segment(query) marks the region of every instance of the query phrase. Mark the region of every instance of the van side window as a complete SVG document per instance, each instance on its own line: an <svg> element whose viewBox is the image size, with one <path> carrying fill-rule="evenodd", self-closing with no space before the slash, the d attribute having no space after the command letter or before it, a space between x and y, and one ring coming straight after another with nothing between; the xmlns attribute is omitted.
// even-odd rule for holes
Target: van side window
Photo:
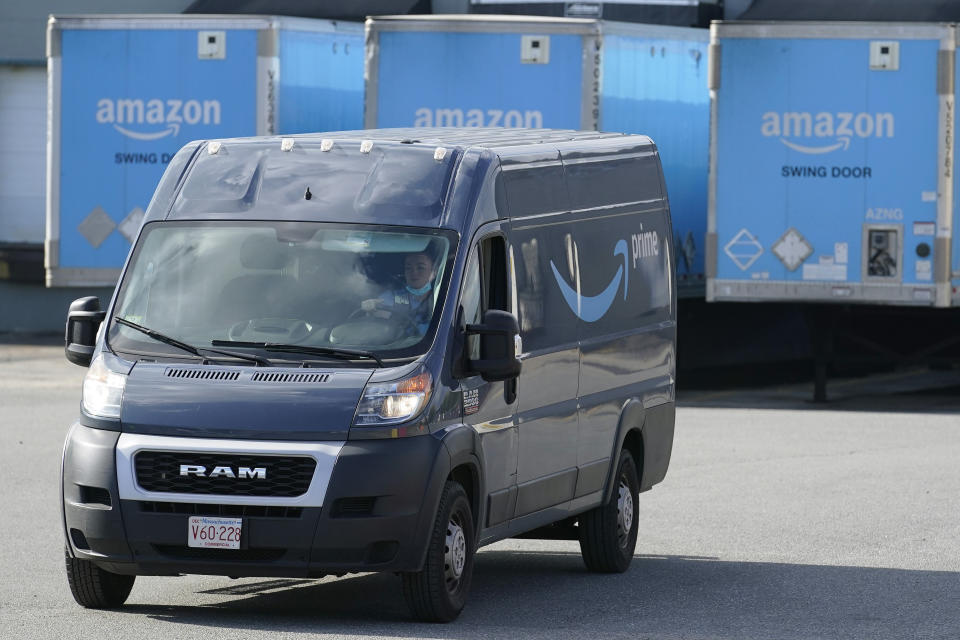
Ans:
<svg viewBox="0 0 960 640"><path fill-rule="evenodd" d="M477 249L472 249L467 263L460 303L463 311L463 325L478 324L482 321L481 301L480 268ZM479 341L476 335L467 336L466 353L466 359L475 360L480 358Z"/></svg>
<svg viewBox="0 0 960 640"><path fill-rule="evenodd" d="M465 324L475 324L480 322L482 314L480 304L481 297L480 276L478 253L475 248L470 254L464 277L464 282L462 291L460 304L463 309L463 320Z"/></svg>
<svg viewBox="0 0 960 640"><path fill-rule="evenodd" d="M551 224L535 226L523 226L515 223L512 232L516 273L517 309L524 349L531 352L556 349L565 345L576 344L578 319L564 298L561 287L565 286L576 291L579 277L578 257L574 250L576 246L570 226L565 224Z"/></svg>
<svg viewBox="0 0 960 640"><path fill-rule="evenodd" d="M502 173L503 185L511 217L519 217L565 211L567 197L563 168L558 155L547 161L539 160L532 168L528 163L518 164L502 160L503 169ZM510 160L521 162L532 158L520 156Z"/></svg>
<svg viewBox="0 0 960 640"><path fill-rule="evenodd" d="M479 246L481 255L481 263L483 270L482 288L483 294L483 311L491 309L510 311L510 299L507 272L507 259L505 242L503 236L492 236L482 240Z"/></svg>
<svg viewBox="0 0 960 640"><path fill-rule="evenodd" d="M507 274L506 251L504 238L500 236L492 236L481 241L476 249L471 252L466 269L461 297L461 305L463 309L463 319L465 324L481 324L484 313L488 309L510 310L510 299ZM466 356L470 359L480 359L479 337L475 335L469 337Z"/></svg>
<svg viewBox="0 0 960 640"><path fill-rule="evenodd" d="M571 208L576 210L661 199L656 154L647 152L635 156L613 159L572 154L563 157Z"/></svg>

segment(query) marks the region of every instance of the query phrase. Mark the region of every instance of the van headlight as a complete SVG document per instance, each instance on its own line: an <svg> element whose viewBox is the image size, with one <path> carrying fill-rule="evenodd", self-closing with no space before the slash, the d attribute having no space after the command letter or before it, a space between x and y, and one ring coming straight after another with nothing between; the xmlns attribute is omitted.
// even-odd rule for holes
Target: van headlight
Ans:
<svg viewBox="0 0 960 640"><path fill-rule="evenodd" d="M126 375L112 371L105 365L103 355L99 355L91 364L83 382L82 405L85 412L94 417L118 419L120 415L122 397L127 377Z"/></svg>
<svg viewBox="0 0 960 640"><path fill-rule="evenodd" d="M368 384L365 388L354 419L354 426L379 426L400 423L415 417L426 405L432 389L432 380L429 372L423 371L415 375L398 381Z"/></svg>

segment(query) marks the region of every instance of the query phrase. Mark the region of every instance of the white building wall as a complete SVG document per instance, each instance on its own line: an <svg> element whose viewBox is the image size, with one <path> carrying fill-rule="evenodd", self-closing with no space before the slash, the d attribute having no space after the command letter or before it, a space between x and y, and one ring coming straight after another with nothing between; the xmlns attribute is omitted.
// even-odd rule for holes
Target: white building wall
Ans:
<svg viewBox="0 0 960 640"><path fill-rule="evenodd" d="M42 244L45 232L46 114L47 91L45 66L18 66L0 65L0 243L25 243Z"/></svg>

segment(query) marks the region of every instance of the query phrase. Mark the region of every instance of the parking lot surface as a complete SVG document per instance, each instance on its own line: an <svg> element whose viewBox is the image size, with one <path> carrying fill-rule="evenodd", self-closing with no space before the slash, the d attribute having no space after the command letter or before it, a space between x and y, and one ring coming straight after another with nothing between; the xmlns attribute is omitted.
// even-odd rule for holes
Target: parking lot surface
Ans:
<svg viewBox="0 0 960 640"><path fill-rule="evenodd" d="M701 638L705 639L956 638L960 634L960 377L956 372L901 372L830 383L831 403L811 405L809 384L756 389L681 392L672 463L665 482L639 497L641 524L636 556L629 571L621 575L587 574L574 541L507 540L480 550L468 606L457 621L446 626L411 623L395 575L362 574L315 581L271 578L234 580L218 577L139 577L126 606L118 611L87 611L73 603L64 574L58 496L59 457L66 428L78 411L83 370L66 362L59 347L0 344L0 444L5 518L0 537L0 638L298 638L310 636L356 638Z"/></svg>

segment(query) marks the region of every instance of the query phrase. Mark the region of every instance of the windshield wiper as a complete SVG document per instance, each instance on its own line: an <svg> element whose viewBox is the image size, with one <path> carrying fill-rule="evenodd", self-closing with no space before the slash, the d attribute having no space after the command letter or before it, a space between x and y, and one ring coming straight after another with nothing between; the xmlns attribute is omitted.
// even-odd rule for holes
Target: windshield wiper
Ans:
<svg viewBox="0 0 960 640"><path fill-rule="evenodd" d="M210 343L215 346L231 346L255 348L260 348L267 351L308 354L312 355L327 356L343 359L365 358L374 360L381 367L385 366L382 360L372 352L367 351L332 347L324 347L278 343L257 342L222 340L214 340Z"/></svg>
<svg viewBox="0 0 960 640"><path fill-rule="evenodd" d="M115 316L113 321L138 331L158 341L180 349L199 357L204 357L201 351L204 351L255 363L260 366L271 366L271 362L267 359L259 356L241 353L211 349L203 347L196 347L161 333L157 331L143 326L119 316Z"/></svg>

